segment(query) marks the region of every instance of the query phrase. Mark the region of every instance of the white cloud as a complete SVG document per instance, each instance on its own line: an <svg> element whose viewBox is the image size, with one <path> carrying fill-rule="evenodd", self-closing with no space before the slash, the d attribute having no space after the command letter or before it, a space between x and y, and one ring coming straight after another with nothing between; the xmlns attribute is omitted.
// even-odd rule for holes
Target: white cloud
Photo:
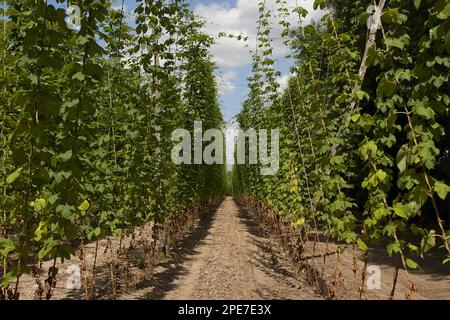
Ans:
<svg viewBox="0 0 450 320"><path fill-rule="evenodd" d="M238 74L234 70L230 70L217 77L218 84L218 88L222 94L227 94L233 92L236 88L236 87L233 82Z"/></svg>
<svg viewBox="0 0 450 320"><path fill-rule="evenodd" d="M116 2L113 2L112 7L114 10L121 11L122 9L122 3L118 1L114 1ZM129 10L127 4L124 3L123 5L123 9L124 13L129 13Z"/></svg>
<svg viewBox="0 0 450 320"><path fill-rule="evenodd" d="M213 35L217 35L221 32L236 34L241 34L252 37L256 35L256 24L258 17L258 4L260 0L237 0L235 8L225 4L198 4L194 10L195 14L205 18L206 22L205 30L207 34ZM223 38L218 38L216 44L211 51L220 67L233 68L246 65L251 62L251 57L249 53L249 48L246 48L244 42L233 39ZM324 12L320 11L313 11L313 4L314 0L287 0L287 6L290 11L298 5L302 6L311 13L304 19L303 24L307 24L314 20L318 20ZM285 47L282 39L275 39L273 43L275 58L281 58L288 54L289 49ZM278 23L276 17L272 17L272 37L281 37L282 28ZM288 19L292 27L300 24L296 14L292 14ZM272 11L273 15L277 15L275 0L268 0L267 6L274 9ZM250 38L247 43L251 50L255 47L255 39Z"/></svg>
<svg viewBox="0 0 450 320"><path fill-rule="evenodd" d="M289 80L291 77L291 75L289 74L287 74L277 78L276 80L280 86L279 89L280 92L282 92L287 88Z"/></svg>

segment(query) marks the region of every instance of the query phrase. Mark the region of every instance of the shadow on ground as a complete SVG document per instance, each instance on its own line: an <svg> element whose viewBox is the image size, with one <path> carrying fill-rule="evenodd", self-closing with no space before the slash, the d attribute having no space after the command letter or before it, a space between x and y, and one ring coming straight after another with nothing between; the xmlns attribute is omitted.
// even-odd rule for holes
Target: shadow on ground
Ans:
<svg viewBox="0 0 450 320"><path fill-rule="evenodd" d="M197 253L196 248L202 244L204 240L209 234L209 230L218 212L220 205L219 203L210 209L200 220L194 230L185 236L185 238L177 243L175 248L171 251L166 259L159 264L160 269L162 267L164 271L154 274L151 279L145 280L137 284L137 290L151 289L147 291L142 295L134 298L136 299L151 300L160 300L164 298L168 292L176 289L175 281L190 272L183 267L183 263L193 258Z"/></svg>

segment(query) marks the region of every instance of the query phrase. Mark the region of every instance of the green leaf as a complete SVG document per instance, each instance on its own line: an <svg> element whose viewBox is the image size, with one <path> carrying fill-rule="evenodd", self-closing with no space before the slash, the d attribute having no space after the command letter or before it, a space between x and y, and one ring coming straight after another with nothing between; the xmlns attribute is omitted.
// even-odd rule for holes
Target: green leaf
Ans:
<svg viewBox="0 0 450 320"><path fill-rule="evenodd" d="M0 256L2 257L6 257L12 252L16 249L16 244L12 240L4 238L0 238L0 248L1 248L0 252Z"/></svg>
<svg viewBox="0 0 450 320"><path fill-rule="evenodd" d="M410 250L414 252L418 252L419 250L420 249L416 246L410 243L408 243L407 246Z"/></svg>
<svg viewBox="0 0 450 320"><path fill-rule="evenodd" d="M433 140L427 140L429 141L424 141L419 143L418 145L413 148L413 153L419 156L420 156L420 158L415 160L417 161L415 162L421 161L426 168L430 170L434 168L436 163L436 156L440 154L440 150L436 148L435 144Z"/></svg>
<svg viewBox="0 0 450 320"><path fill-rule="evenodd" d="M8 272L1 277L2 281L2 284L4 288L8 287L9 284L10 286L10 282L14 280L16 277L16 272L12 271Z"/></svg>
<svg viewBox="0 0 450 320"><path fill-rule="evenodd" d="M69 109L77 105L78 103L79 105L79 99L75 99L67 101L62 105L63 110L67 109L68 107Z"/></svg>
<svg viewBox="0 0 450 320"><path fill-rule="evenodd" d="M305 219L303 218L298 218L296 222L292 223L292 225L295 229L299 229L304 226L305 222Z"/></svg>
<svg viewBox="0 0 450 320"><path fill-rule="evenodd" d="M410 151L407 145L403 145L400 149L398 154L397 157L397 167L399 168L400 172L401 173L402 173L407 170L408 166L410 162Z"/></svg>
<svg viewBox="0 0 450 320"><path fill-rule="evenodd" d="M17 169L15 171L7 177L6 182L7 184L11 184L15 181L16 181L18 177L19 177L21 173L23 168L21 167Z"/></svg>
<svg viewBox="0 0 450 320"><path fill-rule="evenodd" d="M374 210L373 209L373 214L376 220L381 220L381 219L389 214L389 212L385 207L384 205L380 205L379 207Z"/></svg>
<svg viewBox="0 0 450 320"><path fill-rule="evenodd" d="M63 217L71 221L74 221L75 218L73 214L72 213L75 209L73 206L69 205L61 205L63 204L56 206L56 211L57 213L61 213Z"/></svg>
<svg viewBox="0 0 450 320"><path fill-rule="evenodd" d="M78 208L79 210L83 211L87 211L89 209L90 205L88 201L86 200L84 200Z"/></svg>
<svg viewBox="0 0 450 320"><path fill-rule="evenodd" d="M419 9L421 2L421 0L414 0L414 5L417 10Z"/></svg>
<svg viewBox="0 0 450 320"><path fill-rule="evenodd" d="M59 241L54 239L52 238L54 237L50 237L50 238L46 240L43 247L38 253L38 257L41 259L42 259L48 255L59 243Z"/></svg>
<svg viewBox="0 0 450 320"><path fill-rule="evenodd" d="M35 212L41 212L44 207L45 209L46 204L46 200L44 199L37 199L31 203L31 206L34 208Z"/></svg>
<svg viewBox="0 0 450 320"><path fill-rule="evenodd" d="M382 57L374 46L373 46L368 50L367 59L367 65L370 66L375 66L381 62L383 58Z"/></svg>
<svg viewBox="0 0 450 320"><path fill-rule="evenodd" d="M400 250L400 245L396 242L394 243L390 243L387 247L387 251L390 257L394 253L399 253L401 249Z"/></svg>
<svg viewBox="0 0 450 320"><path fill-rule="evenodd" d="M409 268L413 269L417 269L418 268L418 264L414 261L408 258L406 260L406 264Z"/></svg>
<svg viewBox="0 0 450 320"><path fill-rule="evenodd" d="M389 236L390 237L392 236L396 229L396 225L395 224L391 222L392 223L389 223L385 226L383 230L383 234L385 234Z"/></svg>
<svg viewBox="0 0 450 320"><path fill-rule="evenodd" d="M46 222L40 222L37 228L34 233L35 235L34 240L39 241L42 239L42 235L47 233L48 231L48 229L45 223Z"/></svg>
<svg viewBox="0 0 450 320"><path fill-rule="evenodd" d="M382 170L378 170L376 173L376 176L380 182L384 182L388 175L387 174L387 173Z"/></svg>
<svg viewBox="0 0 450 320"><path fill-rule="evenodd" d="M402 204L398 203L397 203L393 205L393 210L396 215L405 219L409 219L409 215L407 214L407 210L405 210L405 208Z"/></svg>
<svg viewBox="0 0 450 320"><path fill-rule="evenodd" d="M450 14L450 3L447 3L445 7L442 11L438 13L437 18L442 20L446 20L449 16Z"/></svg>
<svg viewBox="0 0 450 320"><path fill-rule="evenodd" d="M428 194L428 189L425 185L421 184L418 184L408 195L409 199L415 203L416 203L417 207L420 208L423 206L428 199L429 195Z"/></svg>
<svg viewBox="0 0 450 320"><path fill-rule="evenodd" d="M417 115L421 116L428 120L433 118L434 116L434 111L429 107L427 107L419 105L420 106L417 106L415 110Z"/></svg>
<svg viewBox="0 0 450 320"><path fill-rule="evenodd" d="M72 76L73 81L74 80L79 80L81 82L85 80L85 76L82 72L78 72L76 73Z"/></svg>
<svg viewBox="0 0 450 320"><path fill-rule="evenodd" d="M294 9L293 8L293 12L295 12L300 15L300 16L305 17L308 15L308 11L302 7L299 6Z"/></svg>
<svg viewBox="0 0 450 320"><path fill-rule="evenodd" d="M90 38L90 36L88 35L84 36L79 36L77 39L77 44L81 46L82 46L89 42Z"/></svg>
<svg viewBox="0 0 450 320"><path fill-rule="evenodd" d="M389 38L389 37L385 39L385 44L390 47L395 47L400 49L404 49L407 44L409 44L410 38L407 34L404 35L398 38Z"/></svg>
<svg viewBox="0 0 450 320"><path fill-rule="evenodd" d="M438 181L439 182L436 182L434 186L434 190L442 200L445 200L447 197L448 193L450 193L450 186L449 186L442 182Z"/></svg>
<svg viewBox="0 0 450 320"><path fill-rule="evenodd" d="M355 241L357 236L355 232L348 230L342 234L342 238L349 244Z"/></svg>
<svg viewBox="0 0 450 320"><path fill-rule="evenodd" d="M59 155L59 158L64 162L65 162L71 159L72 157L72 150L69 150L64 153Z"/></svg>
<svg viewBox="0 0 450 320"><path fill-rule="evenodd" d="M352 115L351 119L353 122L357 122L361 117L362 116L358 113L355 113L357 114Z"/></svg>
<svg viewBox="0 0 450 320"><path fill-rule="evenodd" d="M421 241L421 252L423 253L427 253L436 246L436 233L434 230L430 230L430 232L424 235Z"/></svg>
<svg viewBox="0 0 450 320"><path fill-rule="evenodd" d="M376 156L376 154L378 150L377 144L373 141L372 140L368 141L360 147L359 151L361 155L364 160L368 160L369 158L369 156Z"/></svg>
<svg viewBox="0 0 450 320"><path fill-rule="evenodd" d="M59 195L58 194L54 194L49 197L48 198L48 202L52 205L59 199Z"/></svg>
<svg viewBox="0 0 450 320"><path fill-rule="evenodd" d="M377 89L377 96L380 97L388 97L392 96L395 92L397 87L396 82L385 77L380 81L380 82Z"/></svg>
<svg viewBox="0 0 450 320"><path fill-rule="evenodd" d="M318 8L323 9L327 6L327 1L323 0L314 0L314 2L313 6L314 10L317 10Z"/></svg>
<svg viewBox="0 0 450 320"><path fill-rule="evenodd" d="M368 93L362 90L358 90L356 93L356 95L359 101L363 100L365 97L368 102L370 99L370 97Z"/></svg>
<svg viewBox="0 0 450 320"><path fill-rule="evenodd" d="M365 242L360 239L357 239L357 243L359 248L363 251L367 251L368 249L368 248Z"/></svg>
<svg viewBox="0 0 450 320"><path fill-rule="evenodd" d="M382 16L383 21L390 23L402 24L408 20L408 17L405 15L400 13L400 12L399 8L390 8L385 10Z"/></svg>

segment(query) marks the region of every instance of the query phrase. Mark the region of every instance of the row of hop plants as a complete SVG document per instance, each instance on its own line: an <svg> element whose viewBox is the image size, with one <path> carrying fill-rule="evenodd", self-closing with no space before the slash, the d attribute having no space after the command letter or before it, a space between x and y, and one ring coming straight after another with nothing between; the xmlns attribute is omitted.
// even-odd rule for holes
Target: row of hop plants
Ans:
<svg viewBox="0 0 450 320"><path fill-rule="evenodd" d="M292 228L306 235L306 240L318 242L319 238L307 235L323 232L327 243L345 243L359 247L365 254L365 266L369 257L369 247L383 245L389 255L398 257L401 262L395 272L417 270L429 251L436 251L444 264L450 263L450 182L449 84L450 50L449 1L405 0L375 1L316 0L313 8L326 12L321 19L308 25L302 23L308 13L302 6L290 10L286 1L277 0L274 7L262 0L259 6L258 37L257 49L253 53L253 75L250 79L249 94L237 119L242 129L257 128L279 128L281 132L280 147L280 172L273 176L260 176L258 166L238 165L233 168L233 192L240 197L246 197L273 210L293 223ZM272 20L279 20L292 63L290 78L286 89L281 90L276 80L281 74L274 68ZM367 10L369 5L377 5L381 11L381 24L371 30L366 26L373 12ZM410 280L410 291L416 291L415 284ZM297 16L297 22L293 26L291 16Z"/></svg>
<svg viewBox="0 0 450 320"><path fill-rule="evenodd" d="M208 52L213 39L201 33L202 22L196 19L184 0L137 0L133 17L127 14L123 0L114 6L109 0L7 0L2 2L2 14L0 40L2 62L0 96L0 299L18 299L20 277L39 268L44 260L68 260L79 245L107 237L133 233L132 228L153 222L156 236L160 235L167 217L173 217L187 208L200 206L223 193L225 182L224 166L175 166L171 160L171 132L178 128L192 129L194 120L203 120L203 128L220 128L224 123L219 109L214 71L215 66ZM80 26L69 29L66 10L72 4L80 9ZM54 284L57 270L52 269L47 280Z"/></svg>

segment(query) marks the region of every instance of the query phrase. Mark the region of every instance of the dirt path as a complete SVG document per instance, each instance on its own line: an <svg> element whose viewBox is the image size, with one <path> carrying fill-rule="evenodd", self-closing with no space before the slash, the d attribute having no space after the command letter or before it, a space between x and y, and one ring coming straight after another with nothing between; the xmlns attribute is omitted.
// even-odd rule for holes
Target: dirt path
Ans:
<svg viewBox="0 0 450 320"><path fill-rule="evenodd" d="M124 237L122 248L127 248L127 256L123 259L114 258L120 242L120 237L110 237L110 247L106 238L100 240L95 278L97 289L94 299L122 299L157 300L162 299L211 300L252 300L257 299L302 300L322 299L316 288L309 285L304 279L304 275L297 275L292 264L280 248L276 239L270 236L250 217L251 211L247 208L237 206L233 199L229 197L219 206L215 205L210 207L210 213L204 215L177 244L166 257L162 258L155 269L147 260L151 226L145 226L135 229L134 238ZM417 291L411 299L449 299L450 285L450 275L448 269L443 266L439 257L423 261L420 270L407 274L400 269L394 299L404 300L410 293L410 279L415 283ZM337 299L359 299L360 276L355 277L353 270L356 262L358 276L364 265L363 252L354 251L349 247L338 256L333 254L327 258L325 266L323 259L311 260L312 266L322 272L328 283L332 283L336 272L340 275L336 294ZM388 299L393 285L393 276L396 266L401 268L400 262L393 259L387 255L384 247L370 249L369 266L379 266L381 273L381 288L377 290L366 290L366 298L371 299ZM52 299L85 299L84 289L69 290L66 286L69 275L68 271L71 266L80 266L79 251L70 260L63 264L57 262L58 273L56 287L53 291ZM21 299L33 299L37 286L34 278L25 274L21 279L19 289ZM92 262L97 244L93 242L85 245L86 260ZM54 261L44 261L40 276L41 280L45 279L47 271ZM113 294L111 283L111 265L113 265L117 295ZM307 250L314 245L308 242L305 247L306 255L313 254ZM326 248L326 243L317 243L318 250ZM333 251L332 245L328 250Z"/></svg>
<svg viewBox="0 0 450 320"><path fill-rule="evenodd" d="M296 277L292 265L271 240L264 236L263 232L237 206L232 198L228 197L213 215L206 217L200 224L193 233L187 236L174 251L169 259L160 265L152 279L147 283L141 283L141 289L123 297L129 299L237 299L242 300L265 299L320 299L319 295L315 293L313 288Z"/></svg>

